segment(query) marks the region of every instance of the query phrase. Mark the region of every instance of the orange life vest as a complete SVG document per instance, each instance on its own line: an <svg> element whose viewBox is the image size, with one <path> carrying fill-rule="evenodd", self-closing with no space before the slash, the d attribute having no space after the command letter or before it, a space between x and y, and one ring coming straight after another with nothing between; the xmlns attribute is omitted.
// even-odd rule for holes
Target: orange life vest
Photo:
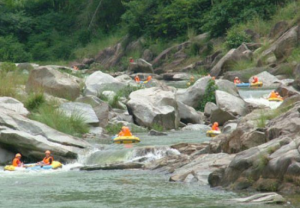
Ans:
<svg viewBox="0 0 300 208"><path fill-rule="evenodd" d="M269 97L270 98L278 98L278 96L275 92L271 92L271 93Z"/></svg>
<svg viewBox="0 0 300 208"><path fill-rule="evenodd" d="M127 127L123 129L122 130L118 135L119 136L132 136L132 134L129 128Z"/></svg>
<svg viewBox="0 0 300 208"><path fill-rule="evenodd" d="M234 84L240 84L242 82L238 79L235 79L234 82Z"/></svg>
<svg viewBox="0 0 300 208"><path fill-rule="evenodd" d="M135 79L136 82L140 82L140 80L139 76L136 76Z"/></svg>
<svg viewBox="0 0 300 208"><path fill-rule="evenodd" d="M220 130L218 126L219 125L213 125L212 128L213 131L220 131Z"/></svg>
<svg viewBox="0 0 300 208"><path fill-rule="evenodd" d="M21 165L21 162L19 158L14 158L12 164L13 166L18 167Z"/></svg>
<svg viewBox="0 0 300 208"><path fill-rule="evenodd" d="M258 78L256 77L254 77L252 83L257 83L258 82Z"/></svg>
<svg viewBox="0 0 300 208"><path fill-rule="evenodd" d="M43 159L43 163L49 165L51 165L53 161L53 157L51 156L47 158L46 157Z"/></svg>
<svg viewBox="0 0 300 208"><path fill-rule="evenodd" d="M148 76L147 78L147 82L148 81L152 80L152 76Z"/></svg>

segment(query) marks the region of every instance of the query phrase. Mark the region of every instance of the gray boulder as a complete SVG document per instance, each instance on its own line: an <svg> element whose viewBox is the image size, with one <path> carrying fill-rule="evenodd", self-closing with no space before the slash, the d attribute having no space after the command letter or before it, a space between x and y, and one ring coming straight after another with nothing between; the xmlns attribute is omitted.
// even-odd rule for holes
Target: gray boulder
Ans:
<svg viewBox="0 0 300 208"><path fill-rule="evenodd" d="M108 123L109 115L109 104L99 99L98 97L94 96L84 96L86 97L81 97L76 100L76 102L84 103L87 104L91 105L98 118L99 122L99 124L101 127L105 127Z"/></svg>
<svg viewBox="0 0 300 208"><path fill-rule="evenodd" d="M129 67L129 71L132 73L140 73L138 72L145 73L154 73L153 69L152 64L149 63L143 59L138 59L136 62L132 63L130 63Z"/></svg>
<svg viewBox="0 0 300 208"><path fill-rule="evenodd" d="M205 116L209 117L211 115L212 111L219 109L218 108L218 107L215 103L209 102L207 102L205 106L204 113Z"/></svg>
<svg viewBox="0 0 300 208"><path fill-rule="evenodd" d="M237 88L233 82L232 81L224 80L220 79L222 80L216 80L216 84L218 88L218 90L224 91L234 96L239 96L239 93Z"/></svg>
<svg viewBox="0 0 300 208"><path fill-rule="evenodd" d="M127 104L128 110L131 115L133 115L134 121L139 125L151 128L155 124L161 125L166 129L177 129L179 125L179 119L180 119L178 111L178 107L177 103L175 99L175 94L171 91L165 91L161 89L157 88L147 88L149 89L144 89L136 91L130 94L130 99Z"/></svg>
<svg viewBox="0 0 300 208"><path fill-rule="evenodd" d="M90 147L88 143L83 140L61 133L39 122L30 120L13 111L9 112L0 108L0 146L5 149L9 151L13 150L21 153L25 156L32 159L39 160L43 157L45 151L50 149L56 159L59 160L65 161L69 159L76 159L80 153L81 154L83 150Z"/></svg>
<svg viewBox="0 0 300 208"><path fill-rule="evenodd" d="M58 97L75 100L80 94L80 84L81 80L78 78L61 72L50 67L39 67L32 70L31 70L28 81L26 87L27 92L40 92L42 91Z"/></svg>
<svg viewBox="0 0 300 208"><path fill-rule="evenodd" d="M179 89L176 94L176 99L180 102L192 107L197 107L197 106L202 98L205 94L205 90L210 79L212 78L207 76L200 79L195 82L194 85L186 89Z"/></svg>
<svg viewBox="0 0 300 208"><path fill-rule="evenodd" d="M0 97L0 108L2 108L10 110L22 115L26 116L30 113L29 112L24 106L24 104L17 100L13 98L9 97Z"/></svg>
<svg viewBox="0 0 300 208"><path fill-rule="evenodd" d="M197 124L201 123L203 120L203 116L199 113L193 108L186 105L180 102L178 102L178 108L180 120L182 122L188 124L188 123Z"/></svg>
<svg viewBox="0 0 300 208"><path fill-rule="evenodd" d="M108 74L104 73L100 71L96 71L98 72L95 72L86 78L85 85L86 87L84 93L86 95L91 95L96 96L100 95L103 91L108 91L106 90L117 92L121 90L125 87L126 87L126 83L121 82L119 81L115 78Z"/></svg>
<svg viewBox="0 0 300 208"><path fill-rule="evenodd" d="M212 123L217 122L220 124L218 125L222 125L227 122L227 121L236 119L236 116L235 116L229 112L221 109L219 108L217 109L212 111L211 113L210 120Z"/></svg>
<svg viewBox="0 0 300 208"><path fill-rule="evenodd" d="M85 123L90 124L96 125L99 124L99 121L97 116L95 112L90 104L81 103L77 102L70 102L68 103L63 103L60 107L59 109L65 114L68 116L72 117L73 116L81 118Z"/></svg>
<svg viewBox="0 0 300 208"><path fill-rule="evenodd" d="M248 112L247 106L244 100L238 97L232 95L228 93L223 91L217 90L216 93L216 101L219 108L230 113L235 116L243 116L247 114Z"/></svg>
<svg viewBox="0 0 300 208"><path fill-rule="evenodd" d="M216 77L220 76L225 72L229 70L230 70L232 64L241 60L251 60L252 56L252 52L249 50L245 44L242 44L239 48L235 49L231 49L216 65L212 68L210 72L211 76L215 76Z"/></svg>

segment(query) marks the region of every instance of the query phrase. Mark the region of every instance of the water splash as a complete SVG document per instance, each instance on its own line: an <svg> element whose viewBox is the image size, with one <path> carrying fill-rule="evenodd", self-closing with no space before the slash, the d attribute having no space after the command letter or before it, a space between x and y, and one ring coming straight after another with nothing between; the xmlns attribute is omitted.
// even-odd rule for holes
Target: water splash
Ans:
<svg viewBox="0 0 300 208"><path fill-rule="evenodd" d="M246 102L252 104L256 105L270 107L268 108L274 109L278 108L281 104L283 102L274 102L267 100L267 96L264 97L266 98L253 98L255 97L245 98L245 100Z"/></svg>

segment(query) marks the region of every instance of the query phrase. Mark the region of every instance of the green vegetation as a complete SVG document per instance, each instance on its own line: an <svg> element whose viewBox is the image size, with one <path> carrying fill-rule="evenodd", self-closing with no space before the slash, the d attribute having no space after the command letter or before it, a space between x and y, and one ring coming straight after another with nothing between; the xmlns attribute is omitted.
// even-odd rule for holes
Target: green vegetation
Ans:
<svg viewBox="0 0 300 208"><path fill-rule="evenodd" d="M234 47L243 41L248 41L248 37L243 32L246 27L263 34L271 27L275 20L287 20L290 24L294 24L299 16L297 9L299 5L298 1L280 0L235 0L222 1L218 0L170 0L166 1L156 0L105 0L97 1L89 0L85 1L79 0L37 0L33 1L27 0L0 0L0 57L1 61L24 62L33 60L38 61L50 61L69 60L86 57L94 57L100 50L119 42L128 32L130 37L135 38L144 37L144 46L151 49L155 55L174 42L181 42L187 39L193 40L197 34L208 32L214 37L227 35L226 44L230 47ZM190 53L197 55L199 45L194 43ZM239 32L234 33L229 29L233 27ZM209 46L207 53L211 50ZM282 7L287 3L287 7Z"/></svg>
<svg viewBox="0 0 300 208"><path fill-rule="evenodd" d="M33 113L30 116L31 119L38 121L61 132L71 135L80 137L84 134L89 132L89 128L82 117L82 116L75 113L74 114L70 116L66 116L62 111L58 110L55 103L50 102L42 105Z"/></svg>
<svg viewBox="0 0 300 208"><path fill-rule="evenodd" d="M215 81L211 79L210 81L209 79L208 85L206 87L205 93L204 97L200 100L199 105L195 108L198 110L199 110L203 112L205 107L206 103L211 102L216 103L215 92L218 88L216 84L215 85Z"/></svg>
<svg viewBox="0 0 300 208"><path fill-rule="evenodd" d="M25 107L30 111L33 112L39 109L46 101L43 93L34 93L30 95L27 99L25 103Z"/></svg>
<svg viewBox="0 0 300 208"><path fill-rule="evenodd" d="M154 123L151 128L156 131L161 132L165 131L164 130L164 127L161 125L157 123Z"/></svg>
<svg viewBox="0 0 300 208"><path fill-rule="evenodd" d="M231 69L229 70L234 71L240 71L248 69L255 67L255 63L253 61L247 60L241 60L239 61L238 61L234 63L231 65Z"/></svg>
<svg viewBox="0 0 300 208"><path fill-rule="evenodd" d="M114 135L118 134L121 130L123 125L122 123L116 123L118 124L113 124L115 125L111 124L107 125L105 129L108 134L110 135Z"/></svg>
<svg viewBox="0 0 300 208"><path fill-rule="evenodd" d="M235 27L227 32L227 35L225 44L227 49L230 50L230 49L239 47L242 43L246 43L251 41L251 37L249 35L248 36L244 30L237 30Z"/></svg>
<svg viewBox="0 0 300 208"><path fill-rule="evenodd" d="M268 164L270 159L268 155L264 154L260 154L259 157L257 165L258 170L262 171L267 165Z"/></svg>

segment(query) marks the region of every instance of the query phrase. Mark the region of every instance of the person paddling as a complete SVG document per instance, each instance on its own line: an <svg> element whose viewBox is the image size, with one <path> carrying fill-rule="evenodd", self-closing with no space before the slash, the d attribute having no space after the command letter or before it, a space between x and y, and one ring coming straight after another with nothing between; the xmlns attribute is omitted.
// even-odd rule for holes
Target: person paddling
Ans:
<svg viewBox="0 0 300 208"><path fill-rule="evenodd" d="M40 162L39 162L36 164L42 166L47 165L51 165L54 159L51 155L51 153L48 149L45 153L45 155L44 159Z"/></svg>
<svg viewBox="0 0 300 208"><path fill-rule="evenodd" d="M21 157L22 157L20 153L17 153L15 156L15 157L12 162L12 165L15 167L23 167L23 163L21 161Z"/></svg>
<svg viewBox="0 0 300 208"><path fill-rule="evenodd" d="M218 122L214 122L214 124L212 126L211 130L214 131L220 131L219 127L219 123Z"/></svg>
<svg viewBox="0 0 300 208"><path fill-rule="evenodd" d="M254 84L259 82L258 77L256 76L254 76L252 80L253 85Z"/></svg>
<svg viewBox="0 0 300 208"><path fill-rule="evenodd" d="M135 81L136 83L140 83L141 81L138 75L135 76Z"/></svg>
<svg viewBox="0 0 300 208"><path fill-rule="evenodd" d="M237 77L235 77L234 82L234 84L241 84L241 82L239 78Z"/></svg>
<svg viewBox="0 0 300 208"><path fill-rule="evenodd" d="M118 135L119 137L124 136L132 136L132 134L129 128L125 126L123 126L121 131L120 131Z"/></svg>

